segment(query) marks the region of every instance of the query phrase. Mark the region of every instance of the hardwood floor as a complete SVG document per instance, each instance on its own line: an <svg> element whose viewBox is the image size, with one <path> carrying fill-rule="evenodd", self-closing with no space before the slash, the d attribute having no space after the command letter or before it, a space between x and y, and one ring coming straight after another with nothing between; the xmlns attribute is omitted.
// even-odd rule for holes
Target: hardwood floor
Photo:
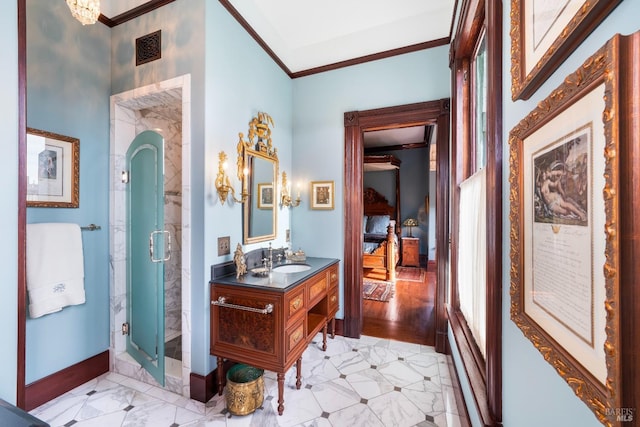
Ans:
<svg viewBox="0 0 640 427"><path fill-rule="evenodd" d="M432 346L435 345L435 299L436 281L435 268L423 266L422 269L426 271L423 282L396 280L395 287L395 295L387 302L382 302L363 299L363 323L362 334L376 337L393 339ZM384 279L384 272L377 270L365 270L365 277L376 279Z"/></svg>

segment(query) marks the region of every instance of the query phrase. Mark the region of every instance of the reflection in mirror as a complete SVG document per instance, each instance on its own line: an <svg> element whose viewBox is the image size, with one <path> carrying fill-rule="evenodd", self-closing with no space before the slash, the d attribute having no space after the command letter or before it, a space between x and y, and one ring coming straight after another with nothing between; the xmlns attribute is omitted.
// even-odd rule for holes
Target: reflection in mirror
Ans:
<svg viewBox="0 0 640 427"><path fill-rule="evenodd" d="M243 192L248 192L248 200L243 204L244 215L243 228L244 244L255 243L275 239L277 234L277 191L278 163L277 150L272 146L270 125L273 125L273 121L267 113L258 113L249 124L248 140L245 140L243 134L239 134L238 151L238 175L243 181Z"/></svg>
<svg viewBox="0 0 640 427"><path fill-rule="evenodd" d="M264 236L269 236L270 239L275 237L275 218L276 210L274 204L275 193L274 178L277 174L275 161L263 156L258 152L245 155L245 160L251 171L248 175L249 182L250 204L250 209L245 209L248 215L246 219L247 235L247 239L255 239Z"/></svg>

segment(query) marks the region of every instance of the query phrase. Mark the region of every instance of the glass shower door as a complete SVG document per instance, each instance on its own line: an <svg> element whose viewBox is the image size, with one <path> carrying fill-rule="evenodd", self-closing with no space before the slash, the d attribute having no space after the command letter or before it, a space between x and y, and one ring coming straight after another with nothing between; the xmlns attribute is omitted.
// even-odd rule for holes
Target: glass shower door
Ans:
<svg viewBox="0 0 640 427"><path fill-rule="evenodd" d="M163 386L165 376L164 343L164 263L170 256L170 237L164 229L164 172L163 167L164 157L163 138L155 132L145 131L136 137L127 151L127 166L128 170L127 189L127 326L127 352L139 363Z"/></svg>

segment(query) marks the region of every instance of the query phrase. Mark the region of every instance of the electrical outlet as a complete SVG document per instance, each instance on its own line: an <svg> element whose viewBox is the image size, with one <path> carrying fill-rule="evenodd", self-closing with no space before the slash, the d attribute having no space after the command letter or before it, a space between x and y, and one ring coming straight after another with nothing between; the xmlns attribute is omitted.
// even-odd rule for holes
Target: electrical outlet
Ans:
<svg viewBox="0 0 640 427"><path fill-rule="evenodd" d="M230 254L230 236L226 236L224 237L219 237L218 240L218 256L221 256Z"/></svg>

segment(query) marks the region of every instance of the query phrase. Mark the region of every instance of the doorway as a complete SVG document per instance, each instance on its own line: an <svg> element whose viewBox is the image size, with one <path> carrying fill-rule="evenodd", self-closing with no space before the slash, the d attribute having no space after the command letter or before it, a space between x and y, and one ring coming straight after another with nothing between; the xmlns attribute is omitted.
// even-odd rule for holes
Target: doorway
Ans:
<svg viewBox="0 0 640 427"><path fill-rule="evenodd" d="M437 164L436 169L436 266L435 325L435 346L437 351L444 352L446 348L447 325L444 308L446 299L446 291L448 260L447 232L448 228L448 194L447 179L449 171L449 151L450 101L446 99L371 110L346 112L344 116L345 130L345 221L344 290L344 332L345 336L357 338L362 333L363 315L362 281L363 277L362 262L362 232L361 221L363 210L363 133L368 131L422 124L436 125L438 130L436 141Z"/></svg>
<svg viewBox="0 0 640 427"><path fill-rule="evenodd" d="M188 397L190 393L190 351L191 335L189 326L191 317L190 232L190 129L182 125L190 123L190 76L186 75L111 96L111 147L110 254L112 262L112 272L110 280L112 340L110 349L112 356L111 371L154 385L163 385L167 390ZM164 164L163 169L165 190L162 196L165 229L171 234L172 248L170 260L164 263L164 306L157 309L163 312L164 331L158 338L158 357L162 357L165 367L165 374L157 380L146 371L140 369L141 364L127 353L127 335L123 335L122 325L127 323L128 296L127 291L127 250L126 185L123 181L123 171L127 171L126 154L134 137L150 130L157 132L164 140Z"/></svg>
<svg viewBox="0 0 640 427"><path fill-rule="evenodd" d="M365 189L364 208L365 215L377 209L371 205L371 189L385 198L392 206L393 217L396 222L395 232L396 260L395 269L386 275L387 269L378 267L365 257L363 272L363 319L362 334L431 346L435 345L435 285L434 262L428 267L429 248L435 252L435 242L430 242L431 234L428 229L435 229L435 211L429 213L428 196L430 191L435 192L435 185L431 186L429 181L435 181L435 174L429 171L429 145L436 134L435 126L420 125L398 128L364 132L364 150L365 158L363 184ZM395 281L386 280L389 274L393 274ZM365 241L376 238L365 234ZM380 289L390 290L381 295ZM430 259L434 259L433 252Z"/></svg>

